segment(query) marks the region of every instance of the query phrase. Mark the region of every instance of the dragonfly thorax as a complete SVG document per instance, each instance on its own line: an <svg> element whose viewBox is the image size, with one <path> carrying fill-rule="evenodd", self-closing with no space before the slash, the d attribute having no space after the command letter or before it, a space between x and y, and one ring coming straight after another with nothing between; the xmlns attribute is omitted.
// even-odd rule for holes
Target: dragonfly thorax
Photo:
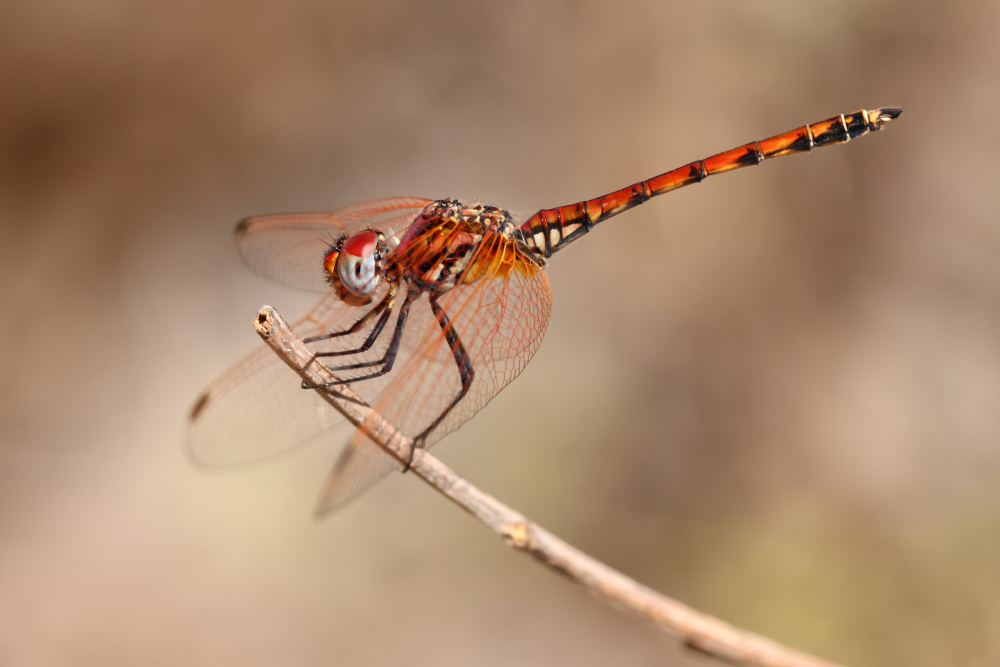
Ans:
<svg viewBox="0 0 1000 667"><path fill-rule="evenodd" d="M441 294L457 286L484 237L492 233L509 239L516 229L509 213L499 208L479 204L467 206L455 200L447 199L432 202L421 213L410 226L389 261L400 268L401 277L418 290Z"/></svg>

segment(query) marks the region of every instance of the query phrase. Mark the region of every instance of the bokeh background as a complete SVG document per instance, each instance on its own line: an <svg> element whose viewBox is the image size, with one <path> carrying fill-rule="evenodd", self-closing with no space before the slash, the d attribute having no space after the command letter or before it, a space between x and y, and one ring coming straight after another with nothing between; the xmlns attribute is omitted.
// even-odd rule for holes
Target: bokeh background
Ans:
<svg viewBox="0 0 1000 667"><path fill-rule="evenodd" d="M736 145L855 109L902 104L907 112L880 135L730 174L658 199L608 223L551 262L554 311L545 343L522 376L436 451L463 475L593 555L667 594L743 627L851 665L997 665L1000 657L1000 227L997 215L1000 78L1000 3L993 1L862 0L669 2L334 2L45 0L0 5L0 560L0 665L708 665L653 628L608 608L507 548L477 523L414 480L396 475L345 511L319 523L310 515L316 495L346 433L270 465L219 474L195 468L181 445L186 412L204 384L257 341L250 322L264 302L295 318L311 299L258 280L240 267L230 239L235 220L252 213L330 208L377 196L455 197L501 205L519 214L592 197Z"/></svg>

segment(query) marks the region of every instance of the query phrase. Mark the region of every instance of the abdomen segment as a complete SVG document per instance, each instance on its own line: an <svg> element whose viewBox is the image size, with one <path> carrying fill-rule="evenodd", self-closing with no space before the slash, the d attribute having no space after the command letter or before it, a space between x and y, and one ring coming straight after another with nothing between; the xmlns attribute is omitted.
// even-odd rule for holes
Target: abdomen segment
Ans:
<svg viewBox="0 0 1000 667"><path fill-rule="evenodd" d="M574 204L537 212L519 227L527 246L540 256L550 257L552 253L588 232L596 224L642 203L650 198L703 180L708 176L756 164L770 158L810 151L815 147L837 144L882 129L885 123L897 118L903 109L890 107L872 110L862 110L804 126L767 139L756 141L686 165L603 196Z"/></svg>

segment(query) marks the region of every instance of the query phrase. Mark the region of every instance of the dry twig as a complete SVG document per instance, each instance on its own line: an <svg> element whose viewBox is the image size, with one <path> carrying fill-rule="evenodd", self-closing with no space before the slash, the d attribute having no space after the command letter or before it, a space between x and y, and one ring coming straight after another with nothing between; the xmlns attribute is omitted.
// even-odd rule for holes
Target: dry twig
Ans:
<svg viewBox="0 0 1000 667"><path fill-rule="evenodd" d="M757 667L838 667L834 664L783 646L771 640L733 627L713 617L696 611L646 587L581 552L469 483L427 451L418 449L413 457L412 472L485 524L513 547L527 554L612 604L632 612L679 636L688 647L728 662ZM264 306L254 322L258 334L288 365L311 385L334 380L333 374L321 364L309 364L312 354L272 307ZM337 388L351 400L339 400L321 389L320 394L385 451L403 464L408 459L413 442L345 387Z"/></svg>

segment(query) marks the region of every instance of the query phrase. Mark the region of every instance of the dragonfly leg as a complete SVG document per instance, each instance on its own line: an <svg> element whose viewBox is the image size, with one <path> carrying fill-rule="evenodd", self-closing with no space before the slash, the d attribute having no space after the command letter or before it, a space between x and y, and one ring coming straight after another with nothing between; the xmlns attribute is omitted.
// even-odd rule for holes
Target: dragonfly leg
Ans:
<svg viewBox="0 0 1000 667"><path fill-rule="evenodd" d="M356 321L352 326L345 330L304 339L303 343L311 343L334 338L355 333L363 328L377 315L382 314L372 331L364 342L359 347L348 350L315 353L303 369L307 369L320 357L329 357L355 354L367 351L374 343L382 331L390 315L398 289L397 284L392 284L385 297L373 308Z"/></svg>
<svg viewBox="0 0 1000 667"><path fill-rule="evenodd" d="M393 303L396 298L396 292L400 289L393 283L386 294L376 306L363 315L353 324L342 331L337 331L319 336L312 336L302 339L302 343L316 343L322 340L327 340L356 333L365 327L374 317L381 312L386 319L385 310L391 311ZM363 351L359 348L354 350L345 350L338 352L320 352L315 356L332 357L344 354L353 354ZM377 324L376 330L381 331ZM365 342L371 347L371 343Z"/></svg>
<svg viewBox="0 0 1000 667"><path fill-rule="evenodd" d="M475 377L475 371L470 358L445 311L432 295L429 300L433 312L436 317L451 350L460 374L461 388L458 394L445 409L424 431L414 438L414 444L403 472L407 471L412 463L413 457L416 449L423 446L428 436L447 416L450 412L467 394Z"/></svg>
<svg viewBox="0 0 1000 667"><path fill-rule="evenodd" d="M375 378L383 375L391 371L397 354L402 334L409 312L411 304L414 299L413 292L408 292L401 306L396 322L393 335L385 354L381 359L369 362L364 362L337 367L327 368L332 372L347 370L353 370L381 365L380 369L369 374L358 377L316 384L308 384L303 381L303 388L313 389L347 385L364 380Z"/></svg>

